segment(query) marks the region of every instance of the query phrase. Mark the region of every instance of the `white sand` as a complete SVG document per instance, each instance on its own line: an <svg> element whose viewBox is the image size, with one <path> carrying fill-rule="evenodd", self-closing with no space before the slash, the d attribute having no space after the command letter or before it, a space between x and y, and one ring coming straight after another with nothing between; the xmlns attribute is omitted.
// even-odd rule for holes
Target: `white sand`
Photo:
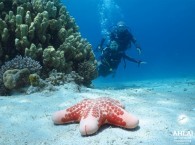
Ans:
<svg viewBox="0 0 195 145"><path fill-rule="evenodd" d="M59 87L59 90L51 92L46 91L29 95L16 95L8 97L0 97L0 145L89 145L137 145L141 144L146 145L180 145L182 141L186 145L195 145L195 80L191 79L179 79L175 80L149 81L114 84L107 84L108 88L106 89L91 89L82 87L79 92L77 85L69 84ZM64 109L80 101L84 98L102 97L103 96L112 97L124 103L127 110L137 116L140 121L139 127L135 130L126 130L122 128L108 125L103 126L95 135L86 137L81 136L79 132L79 124L77 123L55 126L52 121L51 118L52 113L58 110ZM95 86L102 85L102 84L98 84ZM117 87L122 89L116 89Z"/></svg>

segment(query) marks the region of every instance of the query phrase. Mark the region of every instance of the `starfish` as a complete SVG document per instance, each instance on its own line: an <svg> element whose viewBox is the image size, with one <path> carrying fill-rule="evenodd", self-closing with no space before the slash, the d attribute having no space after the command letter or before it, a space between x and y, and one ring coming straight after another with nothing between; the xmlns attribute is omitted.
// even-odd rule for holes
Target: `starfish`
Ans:
<svg viewBox="0 0 195 145"><path fill-rule="evenodd" d="M102 98L92 99L85 99L79 103L65 110L62 110L57 112L53 114L52 119L55 125L56 124L62 124L74 122L80 122L80 128L79 128L81 135L89 135L94 134L98 130L100 126L107 123L110 124L130 129L132 129L138 126L139 122L139 120L134 116L123 109L124 107L120 102L114 99L106 97L100 97Z"/></svg>

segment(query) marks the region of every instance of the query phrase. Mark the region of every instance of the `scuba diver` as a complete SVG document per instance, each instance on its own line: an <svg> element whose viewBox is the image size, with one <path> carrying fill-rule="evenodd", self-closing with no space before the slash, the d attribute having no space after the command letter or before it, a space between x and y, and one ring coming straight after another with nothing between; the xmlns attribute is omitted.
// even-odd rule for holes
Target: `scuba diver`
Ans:
<svg viewBox="0 0 195 145"><path fill-rule="evenodd" d="M120 21L121 22L118 22L116 26L113 27L110 33L109 38L108 44L104 48L103 46L106 40L107 39L103 38L98 46L98 51L99 49L102 53L100 57L100 61L98 63L98 70L99 76L101 76L105 77L112 73L113 73L113 78L114 76L116 71L121 61L122 58L124 62L124 68L126 68L126 60L133 62L138 64L138 67L141 63L145 63L143 61L139 60L137 60L126 55L125 52L127 49L131 47L131 43L133 43L135 46L139 54L141 54L141 49L135 38L133 36L129 31L125 23Z"/></svg>

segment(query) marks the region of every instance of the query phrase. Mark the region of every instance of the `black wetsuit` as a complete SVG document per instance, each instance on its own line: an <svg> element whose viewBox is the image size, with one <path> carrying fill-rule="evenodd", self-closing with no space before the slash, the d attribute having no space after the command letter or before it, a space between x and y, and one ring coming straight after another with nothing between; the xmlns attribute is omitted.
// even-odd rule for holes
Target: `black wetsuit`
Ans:
<svg viewBox="0 0 195 145"><path fill-rule="evenodd" d="M122 54L111 50L108 46L107 49L106 47L103 51L103 53L101 57L101 63L99 67L99 75L105 76L111 73L115 70L116 70L121 60L122 56Z"/></svg>
<svg viewBox="0 0 195 145"><path fill-rule="evenodd" d="M113 29L110 34L110 42L113 41L115 41L118 45L118 50L115 51L110 49L110 44L108 44L106 48L102 49L101 63L98 68L99 74L99 76L106 76L115 71L118 67L119 63L120 63L122 58L123 58L125 62L125 59L139 64L140 61L137 60L126 55L125 52L130 46L131 48L131 41L136 47L140 47L139 46L136 42L136 40L130 32L129 32L127 28L126 30L122 32L118 31L118 29ZM100 46L101 48L103 44L105 39L102 41L101 42L101 46ZM126 67L126 64L125 65Z"/></svg>

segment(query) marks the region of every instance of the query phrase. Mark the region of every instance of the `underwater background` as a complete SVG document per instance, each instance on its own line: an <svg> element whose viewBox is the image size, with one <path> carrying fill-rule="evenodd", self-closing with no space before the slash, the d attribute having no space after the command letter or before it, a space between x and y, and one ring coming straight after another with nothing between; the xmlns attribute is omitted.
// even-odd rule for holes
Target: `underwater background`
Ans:
<svg viewBox="0 0 195 145"><path fill-rule="evenodd" d="M60 0L67 7L67 11L57 0L0 0L0 24L8 24L9 28L16 28L8 31L6 25L0 25L0 40L4 41L0 47L0 65L4 63L0 69L0 145L85 145L130 145L136 145L140 144L147 145L179 145L183 144L188 145L195 145L195 71L195 0L83 0ZM82 136L78 123L69 123L62 125L56 125L52 118L54 112L65 109L69 110L68 108L86 99L96 99L106 97L120 101L125 106L125 110L137 116L140 121L139 125L136 129L130 130L115 126L109 125L103 126L91 136ZM100 53L96 49L101 40L118 21L124 21L136 38L142 49L142 55L138 54L134 46L127 51L128 56L148 62L139 66L134 63L126 61L127 65L125 70L123 61L122 60L114 79L112 76L96 78L96 65L89 41L92 44L96 59L100 58ZM88 112L96 115L96 107L101 115L106 116L101 111L105 111L110 103L109 101L107 105L98 103L87 106ZM24 25L22 21L15 21L15 16L22 18L23 7L32 11L26 12ZM27 49L25 44L29 32L35 32L29 44L34 44ZM25 57L19 56L13 59L20 45ZM28 23L36 26L33 31L28 31ZM40 57L39 61L32 60L30 56ZM60 18L56 21L54 15L56 11ZM77 113L70 114L75 121ZM3 34L14 34L13 37L7 37ZM38 73L42 66L44 71L39 75ZM91 86L91 80L93 80L93 88L83 86ZM78 32L77 25L79 26L82 38ZM45 44L45 36L49 42ZM25 73L17 73L16 69ZM11 70L17 74L12 76ZM80 111L80 108L75 107L76 111ZM29 15L32 12L32 22ZM69 17L68 11L73 17ZM101 106L107 106L104 108L101 110ZM116 114L118 110L113 109ZM26 4L30 4L28 9ZM87 39L87 41L83 40L83 37ZM27 52L32 52L29 56ZM53 68L58 70L51 71ZM115 118L109 117L115 121ZM37 13L40 9L41 13ZM76 26L73 18L75 18ZM26 33L22 33L24 29ZM7 64L6 60L10 60ZM7 76L5 72L9 72ZM63 117L67 115L62 114Z"/></svg>
<svg viewBox="0 0 195 145"><path fill-rule="evenodd" d="M195 4L195 0L120 0L87 0L83 1L77 0L72 1L68 0L61 0L66 6L71 15L75 18L76 22L80 28L80 31L83 37L87 39L92 45L94 50L95 50L101 39L109 30L114 25L119 21L124 21L136 38L142 49L142 54L139 56L134 46L127 50L128 55L134 58L140 59L147 62L139 67L135 64L131 62L127 62L127 66L125 70L123 67L124 64L122 60L114 79L110 76L106 78L99 78L94 81L104 81L106 82L111 81L125 81L140 80L157 79L170 78L191 77L195 77ZM101 53L95 52L97 59Z"/></svg>

